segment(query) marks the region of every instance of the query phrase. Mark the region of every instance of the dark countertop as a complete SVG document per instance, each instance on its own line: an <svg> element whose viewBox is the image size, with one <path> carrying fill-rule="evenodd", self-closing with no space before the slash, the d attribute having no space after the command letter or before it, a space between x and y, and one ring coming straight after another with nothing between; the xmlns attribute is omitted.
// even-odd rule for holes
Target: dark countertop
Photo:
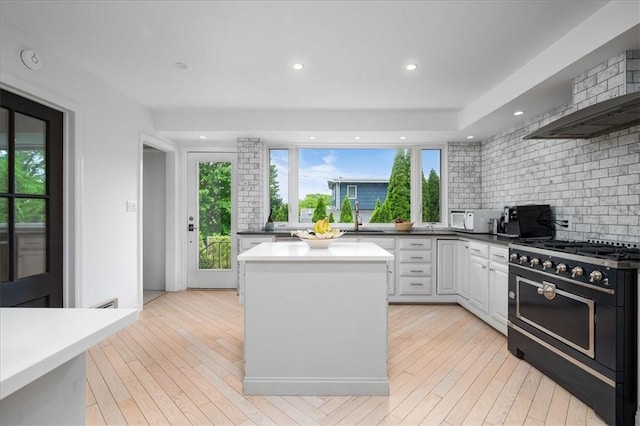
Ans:
<svg viewBox="0 0 640 426"><path fill-rule="evenodd" d="M518 239L489 234L483 234L460 232L444 229L429 230L425 229L416 229L409 232L400 232L392 229L386 230L346 231L346 235L369 236L373 237L380 236L424 236L441 237L451 239L474 240L487 243L507 245L512 242ZM291 230L283 230L264 231L266 230L248 231L239 231L237 235L273 236L278 237L291 237Z"/></svg>

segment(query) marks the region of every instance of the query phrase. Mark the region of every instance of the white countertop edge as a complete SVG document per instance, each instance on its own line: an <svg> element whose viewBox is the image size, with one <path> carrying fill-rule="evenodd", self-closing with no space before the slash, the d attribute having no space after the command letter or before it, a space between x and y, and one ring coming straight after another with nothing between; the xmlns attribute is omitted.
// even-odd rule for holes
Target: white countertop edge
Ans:
<svg viewBox="0 0 640 426"><path fill-rule="evenodd" d="M240 262L250 261L265 262L283 261L304 262L314 261L347 262L357 261L370 262L385 262L394 260L394 255L390 253L373 243L369 242L348 242L336 241L326 249L310 249L305 242L264 242L246 251L237 257Z"/></svg>
<svg viewBox="0 0 640 426"><path fill-rule="evenodd" d="M138 309L114 309L108 311L114 311L121 315L114 315L116 319L109 319L108 323L89 334L81 337L72 344L58 349L53 349L33 364L20 370L5 375L7 370L4 360L0 360L0 400L4 398L77 356L108 337L136 321L138 317ZM100 312L104 310L96 309L78 309L78 311L89 311ZM79 312L79 322L83 312ZM5 309L22 309L20 308L1 308ZM3 340L2 344L10 344Z"/></svg>

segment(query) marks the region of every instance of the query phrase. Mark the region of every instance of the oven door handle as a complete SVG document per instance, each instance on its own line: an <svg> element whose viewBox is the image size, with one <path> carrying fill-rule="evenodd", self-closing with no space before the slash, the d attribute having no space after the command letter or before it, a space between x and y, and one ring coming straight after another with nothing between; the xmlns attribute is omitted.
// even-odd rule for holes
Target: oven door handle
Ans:
<svg viewBox="0 0 640 426"><path fill-rule="evenodd" d="M546 299L551 300L553 300L556 296L556 289L555 285L551 284L545 283L543 287L539 287L537 288L537 292L539 295L543 295Z"/></svg>

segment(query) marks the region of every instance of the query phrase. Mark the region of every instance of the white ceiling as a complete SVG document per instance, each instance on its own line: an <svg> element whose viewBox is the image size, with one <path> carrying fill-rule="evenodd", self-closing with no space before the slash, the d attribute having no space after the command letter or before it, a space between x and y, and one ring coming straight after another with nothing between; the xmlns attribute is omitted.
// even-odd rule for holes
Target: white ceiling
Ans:
<svg viewBox="0 0 640 426"><path fill-rule="evenodd" d="M356 135L373 142L396 141L401 133L416 141L463 140L468 133L485 138L530 116L570 102L570 79L602 60L631 48L640 48L640 2L628 2L623 9L606 1L524 1L159 1L1 1L1 24L12 26L43 43L45 64L48 53L62 56L153 110L160 133L182 142L197 141L200 134L208 135L208 142L241 136L263 137L271 141L303 141L313 134L317 141L337 142L350 140ZM612 17L631 4L637 7L638 17L621 16L623 23L610 22ZM513 109L525 109L526 115L518 119L512 116ZM403 69L407 63L417 63L418 69L412 73ZM609 31L592 31L603 22L611 27ZM303 71L294 71L291 66L298 61L306 66ZM176 61L189 65L187 69L176 68ZM576 48L561 56L574 43Z"/></svg>

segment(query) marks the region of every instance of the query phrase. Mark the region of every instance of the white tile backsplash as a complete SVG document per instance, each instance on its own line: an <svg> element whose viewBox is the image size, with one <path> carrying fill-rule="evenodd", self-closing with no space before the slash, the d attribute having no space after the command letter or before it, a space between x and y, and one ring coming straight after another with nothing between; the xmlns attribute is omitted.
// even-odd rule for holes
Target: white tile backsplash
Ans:
<svg viewBox="0 0 640 426"><path fill-rule="evenodd" d="M571 219L571 227L567 229L557 227L557 238L582 240L591 239L640 243L640 125L591 139L551 140L522 140L523 136L576 110L605 99L638 90L640 86L640 51L628 51L608 60L573 79L573 105L563 106L507 130L481 143L449 142L449 193L450 207L499 208L508 205L540 203L551 205L557 219Z"/></svg>
<svg viewBox="0 0 640 426"><path fill-rule="evenodd" d="M238 231L249 231L262 230L266 219L264 212L264 175L263 170L267 167L265 159L263 143L259 138L238 138L238 154L237 177L238 183L237 206L237 227Z"/></svg>

